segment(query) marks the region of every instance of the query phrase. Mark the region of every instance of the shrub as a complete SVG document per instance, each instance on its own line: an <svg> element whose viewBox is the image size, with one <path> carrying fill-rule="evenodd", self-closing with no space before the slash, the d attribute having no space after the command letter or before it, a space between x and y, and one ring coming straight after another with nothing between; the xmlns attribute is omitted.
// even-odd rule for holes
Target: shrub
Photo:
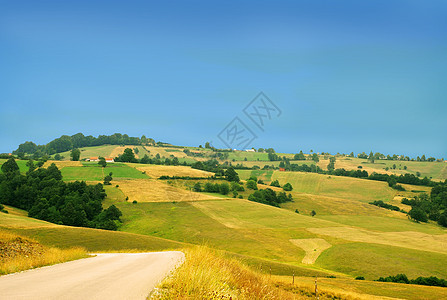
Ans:
<svg viewBox="0 0 447 300"><path fill-rule="evenodd" d="M283 187L283 190L286 191L292 191L293 189L292 185L290 183L286 183Z"/></svg>
<svg viewBox="0 0 447 300"><path fill-rule="evenodd" d="M247 188L254 190L255 190L259 189L257 188L257 184L256 181L252 180L248 180L246 184Z"/></svg>
<svg viewBox="0 0 447 300"><path fill-rule="evenodd" d="M280 187L279 181L277 180L275 180L271 182L270 185L270 186L279 187Z"/></svg>
<svg viewBox="0 0 447 300"><path fill-rule="evenodd" d="M132 201L133 204L137 204L138 202L135 200Z"/></svg>
<svg viewBox="0 0 447 300"><path fill-rule="evenodd" d="M357 280L364 280L366 279L362 276L358 276L354 279Z"/></svg>

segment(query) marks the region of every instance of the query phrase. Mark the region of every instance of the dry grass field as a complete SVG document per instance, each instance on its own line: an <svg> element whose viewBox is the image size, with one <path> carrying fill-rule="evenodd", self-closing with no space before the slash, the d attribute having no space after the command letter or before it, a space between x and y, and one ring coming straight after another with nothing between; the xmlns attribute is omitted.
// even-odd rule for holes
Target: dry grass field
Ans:
<svg viewBox="0 0 447 300"><path fill-rule="evenodd" d="M295 245L303 249L306 253L306 254L302 260L302 263L307 264L314 264L317 259L322 252L327 249L331 247L332 245L325 240L320 238L311 238L309 239L291 239L290 242L291 242Z"/></svg>
<svg viewBox="0 0 447 300"><path fill-rule="evenodd" d="M378 232L352 227L330 227L326 228L307 228L308 231L320 235L324 235L355 242L372 243L425 251L447 254L447 234L435 235L418 232Z"/></svg>
<svg viewBox="0 0 447 300"><path fill-rule="evenodd" d="M184 158L188 156L183 152L183 148L174 148L160 147L148 146L144 146L144 148L148 151L149 151L152 156L156 156L158 153L161 157L165 157L168 158L172 155L175 157L180 158Z"/></svg>
<svg viewBox="0 0 447 300"><path fill-rule="evenodd" d="M124 153L124 150L127 148L133 149L138 146L127 145L125 146L116 146L111 152L108 157L110 157L114 158ZM136 158L139 158L139 155L134 152Z"/></svg>
<svg viewBox="0 0 447 300"><path fill-rule="evenodd" d="M128 201L147 202L169 202L192 201L214 199L220 199L220 198L190 191L172 186L163 181L148 179L137 179L135 180L125 180L119 182L119 187L124 194L129 198Z"/></svg>
<svg viewBox="0 0 447 300"><path fill-rule="evenodd" d="M53 163L59 168L57 169L61 169L65 167L82 167L82 163L79 161L54 161L48 160L50 161L45 162L44 166L42 167L47 168Z"/></svg>
<svg viewBox="0 0 447 300"><path fill-rule="evenodd" d="M0 230L0 274L7 274L48 265L54 264L77 259L87 257L86 249L79 247L68 249L61 249L43 246L35 240L2 230Z"/></svg>
<svg viewBox="0 0 447 300"><path fill-rule="evenodd" d="M174 176L205 177L209 177L214 175L214 173L204 171L196 169L186 166L177 166L155 165L134 164L130 164L140 171L144 172L148 175L153 178L158 178L161 176Z"/></svg>

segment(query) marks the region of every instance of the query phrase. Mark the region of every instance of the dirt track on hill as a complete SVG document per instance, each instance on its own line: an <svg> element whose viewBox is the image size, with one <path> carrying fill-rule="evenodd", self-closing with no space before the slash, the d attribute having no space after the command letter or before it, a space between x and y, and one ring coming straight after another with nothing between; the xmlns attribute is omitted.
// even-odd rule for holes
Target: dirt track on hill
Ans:
<svg viewBox="0 0 447 300"><path fill-rule="evenodd" d="M184 260L184 253L176 251L168 252L140 253L115 253L99 254L94 257L79 260L8 275L0 276L0 299L145 299L157 284L172 270Z"/></svg>

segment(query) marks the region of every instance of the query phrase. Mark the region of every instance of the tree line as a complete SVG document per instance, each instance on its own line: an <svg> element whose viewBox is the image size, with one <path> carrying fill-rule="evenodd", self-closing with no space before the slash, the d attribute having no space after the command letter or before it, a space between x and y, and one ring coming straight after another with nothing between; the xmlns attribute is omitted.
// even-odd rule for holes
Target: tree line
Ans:
<svg viewBox="0 0 447 300"><path fill-rule="evenodd" d="M0 200L2 204L10 205L28 211L28 216L58 224L74 226L97 228L112 230L116 230L120 224L121 211L113 205L106 209L103 209L102 202L107 196L102 184L92 185L88 185L83 181L78 181L66 183L62 180L62 175L57 166L53 164L47 168L37 168L30 162L29 169L26 175L22 175L14 158L11 158L1 166L2 174L0 174Z"/></svg>
<svg viewBox="0 0 447 300"><path fill-rule="evenodd" d="M432 286L447 287L447 281L443 279L438 278L434 276L426 277L419 277L415 279L408 279L408 277L404 274L398 274L394 276L382 277L375 281L386 282L391 282L409 284Z"/></svg>
<svg viewBox="0 0 447 300"><path fill-rule="evenodd" d="M78 148L87 147L106 145L108 144L113 145L152 145L156 143L153 138L147 138L144 134L141 138L137 137L131 137L126 134L117 133L110 135L100 135L97 137L90 135L86 136L82 133L78 133L71 136L67 135L63 135L60 137L55 139L44 145L37 145L31 141L27 141L19 145L18 149L12 152L22 158L25 154L32 155L34 159L36 159L45 155L51 155L67 151Z"/></svg>

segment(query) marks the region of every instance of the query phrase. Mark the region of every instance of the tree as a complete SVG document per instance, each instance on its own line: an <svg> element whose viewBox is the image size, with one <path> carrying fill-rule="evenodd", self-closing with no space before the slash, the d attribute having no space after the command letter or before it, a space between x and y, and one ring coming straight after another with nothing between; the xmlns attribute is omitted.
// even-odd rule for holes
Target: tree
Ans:
<svg viewBox="0 0 447 300"><path fill-rule="evenodd" d="M99 160L98 165L99 165L104 168L107 166L107 163L104 157L99 157Z"/></svg>
<svg viewBox="0 0 447 300"><path fill-rule="evenodd" d="M259 189L257 188L257 184L256 181L252 180L248 180L246 184L247 188L254 190L255 190Z"/></svg>
<svg viewBox="0 0 447 300"><path fill-rule="evenodd" d="M227 180L231 182L238 182L240 181L239 177L237 173L234 169L233 167L229 167L225 172L224 174Z"/></svg>
<svg viewBox="0 0 447 300"><path fill-rule="evenodd" d="M292 185L290 183L286 183L285 185L284 183L283 190L286 191L292 191L293 189Z"/></svg>
<svg viewBox="0 0 447 300"><path fill-rule="evenodd" d="M417 207L413 207L409 212L408 214L410 218L418 222L427 222L428 220L428 218L426 214L421 208Z"/></svg>
<svg viewBox="0 0 447 300"><path fill-rule="evenodd" d="M299 152L299 153L294 155L294 160L304 160L306 159L304 154L302 150Z"/></svg>
<svg viewBox="0 0 447 300"><path fill-rule="evenodd" d="M202 189L201 184L202 183L198 182L193 186L193 190L196 192L202 192Z"/></svg>
<svg viewBox="0 0 447 300"><path fill-rule="evenodd" d="M223 182L220 186L220 193L223 195L227 195L229 193L230 189L229 184L224 182L224 184Z"/></svg>
<svg viewBox="0 0 447 300"><path fill-rule="evenodd" d="M124 151L124 152L121 156L120 155L118 160L122 162L134 162L136 160L132 149L130 148L126 148Z"/></svg>
<svg viewBox="0 0 447 300"><path fill-rule="evenodd" d="M311 214L312 217L316 215L316 213L314 209L313 211L312 209Z"/></svg>
<svg viewBox="0 0 447 300"><path fill-rule="evenodd" d="M277 180L275 180L271 182L270 185L270 186L279 187L280 187L279 181Z"/></svg>
<svg viewBox="0 0 447 300"><path fill-rule="evenodd" d="M373 152L371 151L368 157L368 160L372 163L376 162L375 161L375 156Z"/></svg>
<svg viewBox="0 0 447 300"><path fill-rule="evenodd" d="M12 157L8 159L1 167L2 172L8 176L8 175L12 175L20 173L19 172L19 167L13 157Z"/></svg>
<svg viewBox="0 0 447 300"><path fill-rule="evenodd" d="M62 160L63 156L61 156L58 152L56 155L55 153L54 159L58 161L61 160Z"/></svg>
<svg viewBox="0 0 447 300"><path fill-rule="evenodd" d="M334 171L335 169L335 163L336 159L335 156L333 156L329 158L330 161L328 165L327 166L328 171Z"/></svg>
<svg viewBox="0 0 447 300"><path fill-rule="evenodd" d="M312 160L316 163L320 162L319 161L319 157L317 153L313 153L312 156Z"/></svg>
<svg viewBox="0 0 447 300"><path fill-rule="evenodd" d="M78 148L76 148L71 151L70 156L72 161L79 161L81 152L80 151Z"/></svg>
<svg viewBox="0 0 447 300"><path fill-rule="evenodd" d="M112 172L110 172L109 175L105 176L104 181L104 185L111 185L111 181L113 180L112 176Z"/></svg>
<svg viewBox="0 0 447 300"><path fill-rule="evenodd" d="M205 148L206 148L210 149L211 147L209 142L206 142L205 144Z"/></svg>

